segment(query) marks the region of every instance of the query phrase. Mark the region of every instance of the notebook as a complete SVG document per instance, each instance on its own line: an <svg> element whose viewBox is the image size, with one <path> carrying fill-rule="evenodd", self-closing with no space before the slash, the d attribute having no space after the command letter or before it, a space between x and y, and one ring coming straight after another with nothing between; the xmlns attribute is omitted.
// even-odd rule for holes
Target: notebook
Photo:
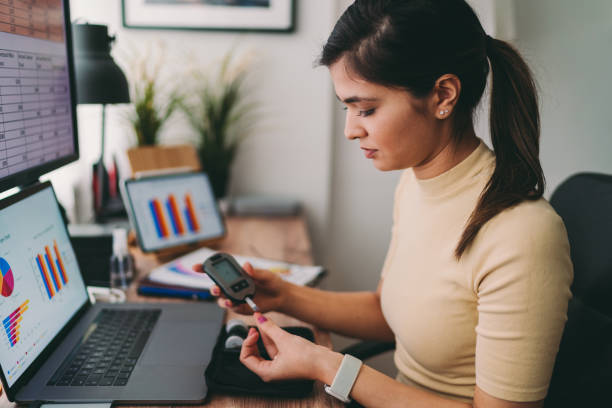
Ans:
<svg viewBox="0 0 612 408"><path fill-rule="evenodd" d="M209 257L218 251L205 247L203 247L192 252L160 266L152 270L148 278L152 281L164 284L203 289L209 289L214 283L206 274L194 272L191 267L196 264L201 264ZM267 269L278 273L286 281L299 285L305 285L314 283L316 279L325 273L325 269L321 266L314 266L294 264L254 257L232 254L241 265L249 261L256 269Z"/></svg>

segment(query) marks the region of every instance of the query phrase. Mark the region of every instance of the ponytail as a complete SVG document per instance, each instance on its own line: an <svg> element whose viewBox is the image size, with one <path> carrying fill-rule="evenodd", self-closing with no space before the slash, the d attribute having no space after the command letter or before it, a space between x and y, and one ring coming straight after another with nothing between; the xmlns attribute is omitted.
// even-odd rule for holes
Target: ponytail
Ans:
<svg viewBox="0 0 612 408"><path fill-rule="evenodd" d="M458 260L472 242L483 225L497 214L526 200L536 200L543 196L544 188L544 177L539 158L539 147L540 125L536 87L530 70L518 53L509 43L486 36L486 53L490 63L492 74L492 84L490 114L490 125L491 139L496 158L496 165L492 176L486 186L455 250L455 255Z"/></svg>

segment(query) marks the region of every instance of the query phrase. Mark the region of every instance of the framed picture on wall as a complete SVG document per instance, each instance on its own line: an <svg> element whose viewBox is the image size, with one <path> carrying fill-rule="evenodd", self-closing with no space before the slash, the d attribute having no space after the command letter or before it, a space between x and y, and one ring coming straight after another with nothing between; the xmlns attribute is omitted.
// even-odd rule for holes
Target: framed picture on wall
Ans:
<svg viewBox="0 0 612 408"><path fill-rule="evenodd" d="M123 25L128 28L161 29L206 30L290 32L294 30L295 18L295 0L122 0L122 11Z"/></svg>

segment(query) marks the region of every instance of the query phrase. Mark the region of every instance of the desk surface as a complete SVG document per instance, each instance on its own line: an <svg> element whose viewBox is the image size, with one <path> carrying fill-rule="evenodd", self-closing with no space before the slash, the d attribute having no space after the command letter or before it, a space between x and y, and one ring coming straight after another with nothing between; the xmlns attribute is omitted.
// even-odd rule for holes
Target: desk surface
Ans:
<svg viewBox="0 0 612 408"><path fill-rule="evenodd" d="M227 238L215 247L222 251L301 264L312 264L313 260L309 237L304 218L298 217L267 218L253 217L230 217L226 219L228 234ZM268 407L272 405L287 407L343 407L341 403L324 392L322 383L316 381L313 393L310 397L301 399L289 399L269 398L253 396L234 396L211 393L204 406L213 408L226 407ZM290 317L277 313L268 313L273 320L281 325L299 325L314 328L316 343L331 347L331 342L329 334ZM145 273L158 264L158 260L153 256L143 254L136 251L136 266L140 273ZM165 301L169 302L178 301L170 298L156 298L139 296L136 292L136 286L132 285L128 291L128 301L136 302ZM8 401L3 393L0 403L0 408L16 406ZM232 318L234 314L228 314L227 319ZM252 319L241 316L245 320ZM192 404L184 407L193 407Z"/></svg>

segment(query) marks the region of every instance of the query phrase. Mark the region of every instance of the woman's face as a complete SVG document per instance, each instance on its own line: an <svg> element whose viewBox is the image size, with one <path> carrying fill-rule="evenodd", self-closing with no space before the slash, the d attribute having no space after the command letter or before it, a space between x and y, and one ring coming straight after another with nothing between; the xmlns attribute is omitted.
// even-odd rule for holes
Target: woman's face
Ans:
<svg viewBox="0 0 612 408"><path fill-rule="evenodd" d="M406 91L386 87L366 81L351 73L345 64L344 57L329 68L337 96L346 106L345 136L351 140L358 140L366 158L371 159L376 167L382 171L402 169L411 167L416 168L426 164L440 152L441 144L445 143L439 128L439 121L430 111L428 98L416 99Z"/></svg>

